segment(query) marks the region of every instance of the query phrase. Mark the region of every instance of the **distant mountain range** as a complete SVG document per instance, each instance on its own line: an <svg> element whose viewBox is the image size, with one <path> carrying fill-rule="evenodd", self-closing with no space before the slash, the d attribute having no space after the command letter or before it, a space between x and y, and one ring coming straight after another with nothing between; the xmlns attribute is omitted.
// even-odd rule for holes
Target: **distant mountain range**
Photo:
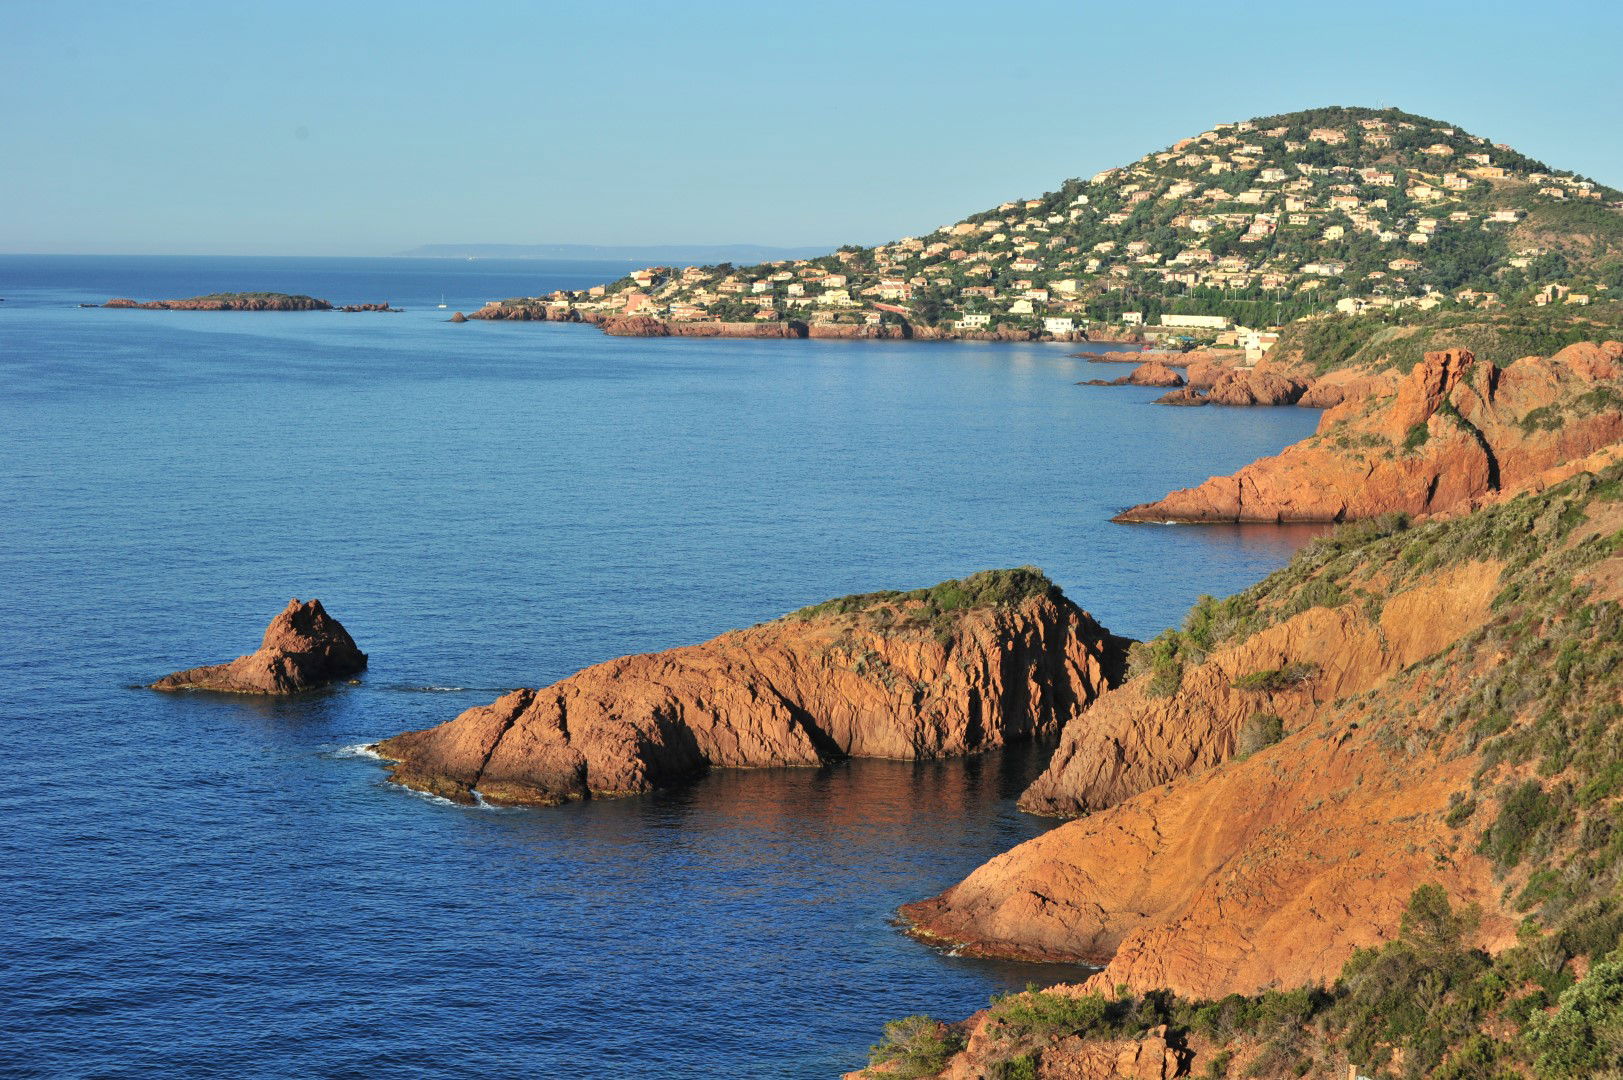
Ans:
<svg viewBox="0 0 1623 1080"><path fill-rule="evenodd" d="M641 262L655 264L676 264L759 263L814 257L826 253L828 246L779 247L745 244L691 245L497 244L428 244L398 253L400 257L441 258L561 259Z"/></svg>

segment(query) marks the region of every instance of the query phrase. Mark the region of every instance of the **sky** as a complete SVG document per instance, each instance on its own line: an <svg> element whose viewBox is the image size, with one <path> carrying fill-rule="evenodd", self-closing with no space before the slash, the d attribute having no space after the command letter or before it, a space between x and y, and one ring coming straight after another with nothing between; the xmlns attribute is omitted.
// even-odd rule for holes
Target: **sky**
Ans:
<svg viewBox="0 0 1623 1080"><path fill-rule="evenodd" d="M0 1L0 253L387 255L425 243L508 243L836 245L890 241L1139 157L1220 122L1328 104L1391 106L1448 121L1562 168L1623 188L1623 3L1227 3L963 3L579 2L200 4Z"/></svg>

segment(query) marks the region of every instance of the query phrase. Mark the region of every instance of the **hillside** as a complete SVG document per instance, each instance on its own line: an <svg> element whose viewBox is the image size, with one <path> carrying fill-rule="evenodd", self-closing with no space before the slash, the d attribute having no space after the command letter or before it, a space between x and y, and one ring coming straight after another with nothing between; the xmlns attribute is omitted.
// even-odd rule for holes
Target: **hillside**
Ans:
<svg viewBox="0 0 1623 1080"><path fill-rule="evenodd" d="M1398 516L1346 528L1305 548L1288 567L1228 601L1202 601L1182 628L1137 649L1131 679L1072 722L1054 765L1025 801L1090 813L991 860L955 887L903 910L920 935L981 954L1087 959L1105 968L1085 985L1013 996L954 1029L917 1017L890 1027L874 1075L981 1077L1239 1076L1382 1077L1601 1077L1623 1070L1623 689L1623 465L1449 520L1413 525Z"/></svg>
<svg viewBox="0 0 1623 1080"><path fill-rule="evenodd" d="M1549 302L1582 305L1623 287L1623 194L1448 124L1399 111L1334 107L1221 124L1123 166L945 224L929 235L872 247L849 246L819 258L733 266L654 267L593 289L507 302L486 315L597 321L629 316L675 324L762 324L792 322L923 337L1018 334L1064 338L1120 334L1169 316L1204 316L1169 332L1209 337L1231 324L1258 330L1324 310L1353 313Z"/></svg>

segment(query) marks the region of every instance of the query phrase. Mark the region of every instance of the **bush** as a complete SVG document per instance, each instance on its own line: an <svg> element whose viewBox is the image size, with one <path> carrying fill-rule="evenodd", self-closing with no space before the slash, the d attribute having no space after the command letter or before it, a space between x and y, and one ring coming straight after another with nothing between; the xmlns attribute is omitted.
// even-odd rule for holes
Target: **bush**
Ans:
<svg viewBox="0 0 1623 1080"><path fill-rule="evenodd" d="M1404 440L1402 447L1405 453L1412 453L1426 443L1429 439L1429 430L1426 422L1422 421L1411 427Z"/></svg>
<svg viewBox="0 0 1623 1080"><path fill-rule="evenodd" d="M1544 1080L1566 1080L1623 1074L1623 954L1616 953L1593 966L1584 979L1561 994L1554 1013L1534 1013L1524 1035L1524 1043L1532 1057L1535 1074Z"/></svg>
<svg viewBox="0 0 1623 1080"><path fill-rule="evenodd" d="M1560 812L1537 781L1528 779L1511 791L1502 804L1499 815L1482 837L1479 851L1493 860L1500 867L1508 869L1519 864L1536 833L1558 820Z"/></svg>
<svg viewBox="0 0 1623 1080"><path fill-rule="evenodd" d="M1106 1027L1110 1004L1102 995L1090 994L1078 996L1038 991L1029 991L995 998L989 1018L997 1023L1013 1038L1055 1038L1067 1035L1093 1032Z"/></svg>
<svg viewBox="0 0 1623 1080"><path fill-rule="evenodd" d="M1235 755L1238 759L1243 759L1258 751L1281 741L1284 734L1282 718L1275 713L1255 713L1242 724L1237 737Z"/></svg>
<svg viewBox="0 0 1623 1080"><path fill-rule="evenodd" d="M1319 670L1316 664L1309 662L1293 662L1280 669L1268 669L1239 677L1231 684L1233 688L1249 692L1279 692L1311 679Z"/></svg>
<svg viewBox="0 0 1623 1080"><path fill-rule="evenodd" d="M889 1064L889 1075L913 1080L934 1075L943 1070L951 1057L963 1049L965 1041L961 1033L926 1015L914 1015L885 1023L883 1041L870 1048L870 1065Z"/></svg>
<svg viewBox="0 0 1623 1080"><path fill-rule="evenodd" d="M1182 638L1176 631L1167 631L1152 641L1135 643L1129 650L1129 677L1134 678L1147 675L1149 680L1144 692L1153 697L1170 697L1181 688L1184 662L1183 657L1184 646Z"/></svg>

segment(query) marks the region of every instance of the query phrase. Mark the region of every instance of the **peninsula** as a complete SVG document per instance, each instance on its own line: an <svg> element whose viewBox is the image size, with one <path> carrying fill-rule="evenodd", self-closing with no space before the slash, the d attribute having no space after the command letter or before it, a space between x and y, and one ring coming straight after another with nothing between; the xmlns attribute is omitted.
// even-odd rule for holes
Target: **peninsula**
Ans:
<svg viewBox="0 0 1623 1080"><path fill-rule="evenodd" d="M839 598L697 645L608 661L540 690L520 689L431 729L387 738L372 749L393 762L393 781L456 801L552 805L569 800L633 795L693 778L711 767L813 766L846 757L933 758L976 753L1018 741L1055 736L1080 710L1121 679L1127 642L1107 632L1037 570L1024 568L981 573L912 592L886 592Z"/></svg>

